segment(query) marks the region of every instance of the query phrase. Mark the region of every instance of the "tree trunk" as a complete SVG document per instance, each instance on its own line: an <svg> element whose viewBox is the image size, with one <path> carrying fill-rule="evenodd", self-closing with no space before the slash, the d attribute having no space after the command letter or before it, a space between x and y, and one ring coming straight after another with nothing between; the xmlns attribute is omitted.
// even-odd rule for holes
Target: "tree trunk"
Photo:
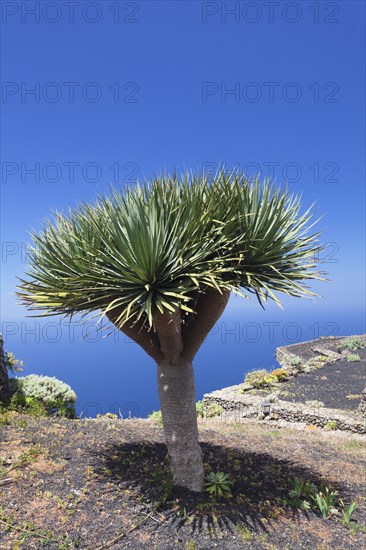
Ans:
<svg viewBox="0 0 366 550"><path fill-rule="evenodd" d="M0 404L7 404L10 397L10 386L7 368L5 364L5 354L3 348L3 339L0 334Z"/></svg>
<svg viewBox="0 0 366 550"><path fill-rule="evenodd" d="M132 319L127 323L121 325L117 321L121 312L120 308L115 308L106 314L109 320L118 328L142 347L157 363L159 393L165 439L170 457L174 481L176 485L198 492L203 490L204 475L202 453L198 440L198 431L196 411L196 397L192 360L211 329L224 311L230 296L230 291L226 289L220 291L212 288L207 288L195 297L195 313L185 325L182 335L181 311L178 309L172 313L162 313L157 310L154 316L154 330L148 329L147 319Z"/></svg>
<svg viewBox="0 0 366 550"><path fill-rule="evenodd" d="M158 386L165 437L172 464L173 475L175 484L197 492L203 491L204 475L202 453L198 440L198 432L196 412L196 399L193 367L191 361L181 357L178 361L171 363L164 361L158 363Z"/></svg>

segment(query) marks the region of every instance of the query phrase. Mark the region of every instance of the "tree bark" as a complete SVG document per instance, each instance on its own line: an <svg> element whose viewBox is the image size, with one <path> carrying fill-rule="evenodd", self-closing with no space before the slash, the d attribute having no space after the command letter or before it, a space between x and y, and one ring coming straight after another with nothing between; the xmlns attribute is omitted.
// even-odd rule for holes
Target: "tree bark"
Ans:
<svg viewBox="0 0 366 550"><path fill-rule="evenodd" d="M208 288L199 298L196 307L196 314L186 327L183 333L183 348L182 355L192 361L208 334L220 317L225 309L230 297L230 291L224 289L220 292L212 288Z"/></svg>
<svg viewBox="0 0 366 550"><path fill-rule="evenodd" d="M157 334L150 330L147 329L142 320L136 321L132 319L123 325L117 324L116 319L117 320L120 313L120 308L116 308L106 314L106 315L110 322L116 326L122 332L128 337L135 341L145 352L157 362L161 361L163 357L160 350L159 340Z"/></svg>
<svg viewBox="0 0 366 550"><path fill-rule="evenodd" d="M154 317L154 324L158 337L160 346L160 350L165 360L171 363L175 363L179 359L183 346L181 335L181 313L178 308L173 314L169 314L157 312Z"/></svg>
<svg viewBox="0 0 366 550"><path fill-rule="evenodd" d="M141 320L135 323L131 321L123 325L117 323L119 312L118 307L107 314L108 319L143 348L157 362L158 386L164 432L172 467L174 484L198 492L203 491L204 474L202 452L198 440L198 431L196 411L196 396L192 360L209 332L224 311L231 293L226 290L219 291L209 288L198 298L195 309L196 313L183 326L180 309L172 314L156 312L154 319L154 331L148 329Z"/></svg>
<svg viewBox="0 0 366 550"><path fill-rule="evenodd" d="M165 360L158 364L158 387L165 438L171 460L174 479L175 484L197 492L203 491L204 475L202 453L198 440L198 430L196 412L196 398L193 366L190 361L181 357L178 361L171 363Z"/></svg>

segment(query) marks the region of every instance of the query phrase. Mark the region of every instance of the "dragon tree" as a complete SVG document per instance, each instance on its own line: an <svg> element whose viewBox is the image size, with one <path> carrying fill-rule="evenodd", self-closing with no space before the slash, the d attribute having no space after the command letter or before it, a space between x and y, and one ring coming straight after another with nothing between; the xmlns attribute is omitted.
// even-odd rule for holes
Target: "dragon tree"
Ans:
<svg viewBox="0 0 366 550"><path fill-rule="evenodd" d="M252 294L263 307L268 298L279 303L277 292L296 297L314 296L308 286L309 279L320 279L320 274L314 270L314 260L318 247L318 234L312 231L314 213L312 207L302 212L300 197L268 181L249 180L239 172L228 176L221 172L212 177L201 174L165 175L125 189L114 189L106 196L99 196L93 204L80 204L66 214L56 212L39 233L34 233L29 270L18 285L18 296L28 308L37 311L36 315L71 315L79 313L106 316L111 323L139 345L156 362L158 386L164 432L172 467L175 484L197 491L202 490L204 476L202 454L198 438L193 360L209 332L225 310L232 292L247 298Z"/></svg>

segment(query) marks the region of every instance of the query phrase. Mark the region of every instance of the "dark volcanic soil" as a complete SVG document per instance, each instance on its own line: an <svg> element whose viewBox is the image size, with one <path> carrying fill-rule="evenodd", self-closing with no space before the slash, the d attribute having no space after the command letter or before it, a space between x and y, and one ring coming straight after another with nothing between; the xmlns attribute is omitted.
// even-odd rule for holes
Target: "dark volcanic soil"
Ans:
<svg viewBox="0 0 366 550"><path fill-rule="evenodd" d="M82 548L87 550L116 549L200 550L249 548L273 550L328 549L360 549L366 547L365 506L364 489L365 441L361 436L317 430L275 429L254 422L237 425L212 420L200 422L200 431L206 470L223 471L230 475L233 483L231 497L213 499L206 492L199 495L172 488L161 426L156 421L136 420L79 420L39 419L15 415L0 418L0 537L1 550ZM348 529L339 519L323 520L312 511L306 514L289 504L288 497L293 477L310 480L318 486L323 482L340 492L338 496L348 503L355 501L360 504Z"/></svg>
<svg viewBox="0 0 366 550"><path fill-rule="evenodd" d="M340 409L348 411L356 410L360 402L362 390L364 389L366 380L366 366L365 362L366 354L366 349L360 349L356 352L360 357L361 361L355 362L348 362L345 358L325 365L321 369L312 371L307 374L303 373L299 376L285 383L285 392L281 393L281 400L304 403L307 401L318 401L324 403L325 407ZM302 356L300 351L299 356Z"/></svg>

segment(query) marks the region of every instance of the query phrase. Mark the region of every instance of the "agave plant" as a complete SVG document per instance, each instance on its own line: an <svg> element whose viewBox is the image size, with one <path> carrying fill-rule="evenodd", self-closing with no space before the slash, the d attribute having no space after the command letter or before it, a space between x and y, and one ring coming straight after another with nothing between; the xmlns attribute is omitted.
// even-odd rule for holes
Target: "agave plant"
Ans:
<svg viewBox="0 0 366 550"><path fill-rule="evenodd" d="M211 472L206 475L205 480L204 486L206 490L212 495L217 496L222 496L230 494L230 489L232 482L229 475L223 472Z"/></svg>
<svg viewBox="0 0 366 550"><path fill-rule="evenodd" d="M228 176L221 172L209 179L204 175L163 176L127 189L114 190L106 197L99 196L94 204L81 204L66 214L56 213L41 232L33 235L34 244L30 260L31 269L20 282L18 294L22 302L39 315L67 315L92 313L104 317L140 345L157 363L159 392L164 430L176 484L198 491L202 490L204 476L201 450L199 445L195 405L196 401L192 361L204 340L225 309L232 291L246 298L252 293L263 307L269 297L278 303L277 291L296 297L313 296L305 282L321 277L313 270L318 234L311 233L313 210L301 213L300 198L266 181L262 183L257 179L250 181L239 172Z"/></svg>

